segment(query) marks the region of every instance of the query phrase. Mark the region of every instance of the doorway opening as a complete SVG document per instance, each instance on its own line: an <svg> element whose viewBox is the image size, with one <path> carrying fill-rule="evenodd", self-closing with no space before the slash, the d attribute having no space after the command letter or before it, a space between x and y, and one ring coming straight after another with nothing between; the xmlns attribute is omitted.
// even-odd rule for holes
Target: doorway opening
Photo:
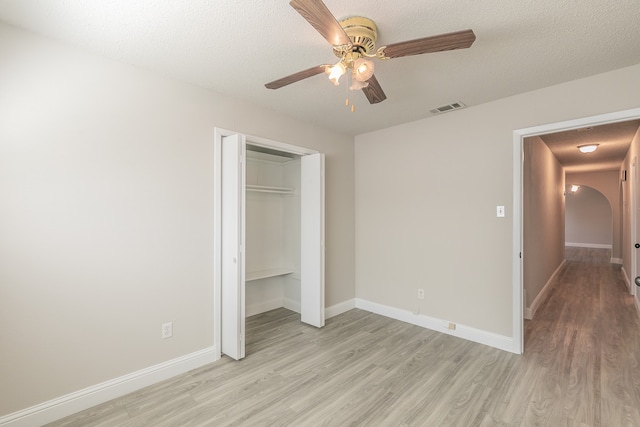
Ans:
<svg viewBox="0 0 640 427"><path fill-rule="evenodd" d="M640 119L640 109L633 109L624 111L589 117L517 130L513 131L513 139L514 143L513 158L513 210L514 214L513 227L513 273L512 281L513 313L512 319L514 346L513 352L521 354L524 350L524 313L523 258L528 255L524 252L524 237L523 233L524 227L524 198L524 146L525 138L538 137L546 134L581 129L589 127ZM635 214L630 217L635 221Z"/></svg>

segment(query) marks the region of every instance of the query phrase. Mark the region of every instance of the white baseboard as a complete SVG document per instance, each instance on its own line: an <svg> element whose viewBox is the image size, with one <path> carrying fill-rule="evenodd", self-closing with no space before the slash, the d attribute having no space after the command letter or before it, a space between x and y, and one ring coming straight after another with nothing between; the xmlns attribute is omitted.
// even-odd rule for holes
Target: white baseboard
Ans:
<svg viewBox="0 0 640 427"><path fill-rule="evenodd" d="M513 338L504 336L470 327L457 323L455 331L448 328L450 322L443 319L439 319L419 314L415 314L410 311L387 306L362 299L356 298L355 302L356 308L362 309L368 311L384 316L454 336L503 350L516 353L514 346Z"/></svg>
<svg viewBox="0 0 640 427"><path fill-rule="evenodd" d="M291 300L293 299L284 298L280 307L283 307L297 313L301 313L301 304L299 301Z"/></svg>
<svg viewBox="0 0 640 427"><path fill-rule="evenodd" d="M625 283L629 292L631 293L632 291L632 286L629 275L628 274L624 268L623 266L621 269Z"/></svg>
<svg viewBox="0 0 640 427"><path fill-rule="evenodd" d="M601 249L612 249L612 245L610 244L600 244L580 243L575 243L565 242L565 246L574 247L592 248Z"/></svg>
<svg viewBox="0 0 640 427"><path fill-rule="evenodd" d="M356 306L355 299L352 299L339 303L325 309L325 319L331 318L355 308Z"/></svg>
<svg viewBox="0 0 640 427"><path fill-rule="evenodd" d="M525 307L524 312L524 319L532 320L538 308L542 302L545 298L552 286L551 286L557 275L566 262L566 258L555 270L529 307Z"/></svg>
<svg viewBox="0 0 640 427"><path fill-rule="evenodd" d="M214 346L176 358L123 376L80 390L48 401L17 412L0 417L0 426L13 427L29 427L43 425L73 414L156 383L219 360Z"/></svg>
<svg viewBox="0 0 640 427"><path fill-rule="evenodd" d="M619 265L623 264L623 262L622 258L611 258L610 262L613 264L621 264Z"/></svg>
<svg viewBox="0 0 640 427"><path fill-rule="evenodd" d="M279 308L284 306L282 297L273 299L252 304L247 304L245 307L245 317L248 317L265 312Z"/></svg>
<svg viewBox="0 0 640 427"><path fill-rule="evenodd" d="M286 298L281 299L275 299L251 305L247 305L246 310L246 317L283 307L298 313L302 312L300 302ZM325 308L325 318L330 318L338 315L355 308L355 299L351 299L334 305L330 307Z"/></svg>

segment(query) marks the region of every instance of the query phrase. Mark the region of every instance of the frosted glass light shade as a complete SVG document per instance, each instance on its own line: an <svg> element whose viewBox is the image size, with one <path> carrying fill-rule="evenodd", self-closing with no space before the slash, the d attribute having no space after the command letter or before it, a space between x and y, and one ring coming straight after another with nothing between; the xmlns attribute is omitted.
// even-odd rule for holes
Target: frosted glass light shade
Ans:
<svg viewBox="0 0 640 427"><path fill-rule="evenodd" d="M374 72L374 64L371 60L364 58L359 58L354 62L353 67L353 75L354 79L359 81L364 82L368 80L373 76Z"/></svg>
<svg viewBox="0 0 640 427"><path fill-rule="evenodd" d="M584 145L578 146L578 149L583 153L589 153L593 152L598 148L598 144L590 144L588 145Z"/></svg>
<svg viewBox="0 0 640 427"><path fill-rule="evenodd" d="M346 72L346 68L344 64L342 62L338 62L338 63L331 67L327 69L327 73L329 74L329 78L335 85L339 85L339 78Z"/></svg>

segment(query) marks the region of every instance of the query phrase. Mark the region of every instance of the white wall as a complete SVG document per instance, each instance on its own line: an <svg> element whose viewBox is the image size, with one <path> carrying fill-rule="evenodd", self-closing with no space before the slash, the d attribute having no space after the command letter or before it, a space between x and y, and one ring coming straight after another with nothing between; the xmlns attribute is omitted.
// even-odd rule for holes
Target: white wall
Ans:
<svg viewBox="0 0 640 427"><path fill-rule="evenodd" d="M0 412L1 416L213 345L213 138L215 126L316 149L326 154L326 299L327 307L354 297L354 232L353 139L287 118L199 88L167 80L133 68L56 45L0 25L0 325ZM174 320L174 337L160 340L160 323Z"/></svg>
<svg viewBox="0 0 640 427"><path fill-rule="evenodd" d="M362 135L356 136L356 293L358 298L389 306L455 322L512 338L512 265L513 219L510 209L513 205L513 130L633 108L640 104L640 65L626 68L503 99L493 102ZM496 205L506 205L507 218L496 218ZM421 301L416 298L417 287L425 288L426 298Z"/></svg>
<svg viewBox="0 0 640 427"><path fill-rule="evenodd" d="M590 246L607 246L611 247L612 241L612 210L606 197L598 191L588 186L580 186L579 190L575 193L570 191L570 184L567 188L565 223L565 241L567 245L592 247Z"/></svg>

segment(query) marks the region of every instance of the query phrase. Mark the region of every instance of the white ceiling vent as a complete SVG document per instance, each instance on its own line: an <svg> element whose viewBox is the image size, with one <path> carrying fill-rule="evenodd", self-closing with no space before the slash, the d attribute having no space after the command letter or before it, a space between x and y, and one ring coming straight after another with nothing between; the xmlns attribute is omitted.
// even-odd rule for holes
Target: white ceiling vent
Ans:
<svg viewBox="0 0 640 427"><path fill-rule="evenodd" d="M433 114L439 114L451 111L458 109L464 108L467 106L464 103L460 102L456 102L454 103L438 107L429 111Z"/></svg>

